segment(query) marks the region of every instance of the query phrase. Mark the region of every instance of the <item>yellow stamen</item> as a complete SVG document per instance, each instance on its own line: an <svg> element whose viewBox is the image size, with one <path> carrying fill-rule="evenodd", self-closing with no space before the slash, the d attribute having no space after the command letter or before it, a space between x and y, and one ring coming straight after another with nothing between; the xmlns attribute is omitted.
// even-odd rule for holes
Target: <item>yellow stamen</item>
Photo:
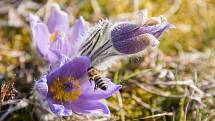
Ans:
<svg viewBox="0 0 215 121"><path fill-rule="evenodd" d="M49 37L50 39L50 42L54 42L55 38L56 40L57 32L52 33Z"/></svg>
<svg viewBox="0 0 215 121"><path fill-rule="evenodd" d="M72 102L78 99L79 96L81 92L80 91L80 87L79 80L76 79L72 77L67 77L69 78L58 78L54 80L53 81L50 85L49 83L49 90L52 94L54 99L57 101L62 102ZM67 92L65 89L65 85L68 83L72 83L72 90Z"/></svg>

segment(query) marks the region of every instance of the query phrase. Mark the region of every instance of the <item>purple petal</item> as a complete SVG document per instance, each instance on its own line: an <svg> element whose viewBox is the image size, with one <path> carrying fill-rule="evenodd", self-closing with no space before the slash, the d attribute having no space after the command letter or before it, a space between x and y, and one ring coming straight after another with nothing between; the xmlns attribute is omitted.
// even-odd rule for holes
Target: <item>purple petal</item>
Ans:
<svg viewBox="0 0 215 121"><path fill-rule="evenodd" d="M69 62L65 64L61 67L60 67L48 75L47 78L48 83L49 83L54 80L53 79L57 78L70 77L70 76L75 78L78 79L85 75L86 75L87 71L88 67L89 69L90 64L90 60L89 58L85 56L80 56L82 57L77 57L72 60Z"/></svg>
<svg viewBox="0 0 215 121"><path fill-rule="evenodd" d="M60 57L59 55L49 50L49 51L46 56L45 58L48 58L46 60L50 61L48 62L54 64L57 62L58 62L58 61Z"/></svg>
<svg viewBox="0 0 215 121"><path fill-rule="evenodd" d="M51 14L49 18L48 19L48 23L47 23L50 33L52 33L58 31L66 32L69 28L69 20L68 16L65 12L60 10L60 8L57 4L53 4L51 8Z"/></svg>
<svg viewBox="0 0 215 121"><path fill-rule="evenodd" d="M126 39L122 40L123 41L118 41L113 44L115 49L116 49L120 52L126 54L132 54L137 53L147 48L148 47L155 46L159 44L159 42L153 35L149 34L144 34L140 35Z"/></svg>
<svg viewBox="0 0 215 121"><path fill-rule="evenodd" d="M68 116L72 115L72 110L68 109L62 105L56 104L54 104L50 101L48 101L49 106L52 112L59 116Z"/></svg>
<svg viewBox="0 0 215 121"><path fill-rule="evenodd" d="M55 63L58 59L58 56L49 50L49 45L50 43L49 38L49 34L47 26L43 23L37 23L36 25L32 27L33 40L35 44L36 48L38 52L43 58L51 63Z"/></svg>
<svg viewBox="0 0 215 121"><path fill-rule="evenodd" d="M58 60L58 56L49 50L49 43L50 45L49 37L49 33L48 29L46 25L40 21L39 17L31 14L29 14L28 18L30 22L32 31L33 41L35 48L36 46L37 51L40 55L42 57L47 61L51 62L49 63L54 63Z"/></svg>
<svg viewBox="0 0 215 121"><path fill-rule="evenodd" d="M110 116L110 112L107 106L107 105L102 102L98 100L86 100L78 99L77 101L70 103L72 104L66 105L64 105L72 109L74 112L88 114L93 114L105 116Z"/></svg>
<svg viewBox="0 0 215 121"><path fill-rule="evenodd" d="M172 25L168 23L157 24L159 25L145 26L140 26L136 24L130 23L122 23L124 24L120 24L113 28L113 30L111 32L111 36L113 40L112 40L113 42L118 41L120 41L120 39L126 39L141 35L142 34L151 34L157 38L166 30Z"/></svg>
<svg viewBox="0 0 215 121"><path fill-rule="evenodd" d="M41 79L35 82L35 86L34 86L36 91L44 97L46 97L48 92L48 89L47 80L44 78Z"/></svg>
<svg viewBox="0 0 215 121"><path fill-rule="evenodd" d="M67 53L69 52L68 47L67 49L68 44L66 40L64 39L58 39L54 41L50 44L50 50L59 56L64 55L69 55Z"/></svg>
<svg viewBox="0 0 215 121"><path fill-rule="evenodd" d="M90 83L88 80L82 81L85 83L81 84L82 92L82 93L79 98L83 99L94 100L105 99L111 96L123 86L121 85L116 85L113 83L112 83L110 79L106 78L102 78L106 83L107 81L108 87L106 91L105 89L105 91L98 88L97 90L94 89L95 83L94 85L94 81L91 85Z"/></svg>
<svg viewBox="0 0 215 121"><path fill-rule="evenodd" d="M117 25L116 26L111 32L111 37L113 44L114 48L121 53L130 54L134 54L143 50L150 46L150 45L153 46L159 43L157 39L162 33L170 27L170 24L168 23L164 23L156 25L150 26L140 26L136 24L130 23L125 23Z"/></svg>
<svg viewBox="0 0 215 121"><path fill-rule="evenodd" d="M48 51L49 45L49 34L47 26L43 23L39 23L35 24L31 29L32 29L33 40L35 44L35 45L39 52L42 56L43 57L47 54L49 50Z"/></svg>
<svg viewBox="0 0 215 121"><path fill-rule="evenodd" d="M27 17L27 18L31 25L31 27L35 26L37 23L41 23L41 21L39 17L32 14L29 14Z"/></svg>
<svg viewBox="0 0 215 121"><path fill-rule="evenodd" d="M77 49L76 49L78 42L82 41L81 40L81 37L87 32L88 28L88 26L85 21L83 17L81 15L79 19L75 21L74 25L71 27L69 35L69 43L67 44L68 52L69 52L68 55L69 57L73 57L75 54Z"/></svg>
<svg viewBox="0 0 215 121"><path fill-rule="evenodd" d="M75 22L71 29L71 40L69 41L74 42L81 41L79 40L82 35L88 30L88 25L87 27L86 22L82 16L79 16L81 17L77 20Z"/></svg>
<svg viewBox="0 0 215 121"><path fill-rule="evenodd" d="M147 33L151 34L157 38L161 36L161 34L167 30L169 28L170 28L171 25L168 23L164 23L162 24L150 26L142 26L140 29L141 32L143 33Z"/></svg>

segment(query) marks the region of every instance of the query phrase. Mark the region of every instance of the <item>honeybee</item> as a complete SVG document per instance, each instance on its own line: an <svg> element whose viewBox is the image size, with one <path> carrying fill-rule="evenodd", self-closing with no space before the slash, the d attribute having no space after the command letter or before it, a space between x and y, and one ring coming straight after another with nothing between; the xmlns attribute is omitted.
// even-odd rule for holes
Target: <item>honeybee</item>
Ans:
<svg viewBox="0 0 215 121"><path fill-rule="evenodd" d="M91 83L91 85L93 80L95 84L94 90L97 90L99 87L101 90L105 90L104 91L108 89L108 85L106 81L102 79L101 74L101 72L97 69L94 67L90 67L87 71L90 83Z"/></svg>

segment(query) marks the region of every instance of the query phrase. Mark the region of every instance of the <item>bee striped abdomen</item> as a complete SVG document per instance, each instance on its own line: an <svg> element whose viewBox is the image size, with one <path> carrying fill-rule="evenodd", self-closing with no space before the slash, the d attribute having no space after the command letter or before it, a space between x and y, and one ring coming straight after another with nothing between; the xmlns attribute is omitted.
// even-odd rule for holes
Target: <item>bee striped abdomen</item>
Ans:
<svg viewBox="0 0 215 121"><path fill-rule="evenodd" d="M95 82L97 86L98 87L103 90L107 90L108 85L105 81L100 78Z"/></svg>
<svg viewBox="0 0 215 121"><path fill-rule="evenodd" d="M107 82L101 78L101 74L100 71L93 67L90 67L88 70L88 76L91 83L92 83L93 80L95 84L94 90L95 89L96 91L99 87L101 90L107 90L108 86Z"/></svg>

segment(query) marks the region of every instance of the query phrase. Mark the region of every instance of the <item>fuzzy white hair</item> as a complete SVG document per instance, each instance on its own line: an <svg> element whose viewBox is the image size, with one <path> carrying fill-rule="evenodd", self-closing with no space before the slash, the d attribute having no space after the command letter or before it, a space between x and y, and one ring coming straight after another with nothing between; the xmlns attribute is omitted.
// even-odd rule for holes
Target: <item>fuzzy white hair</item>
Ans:
<svg viewBox="0 0 215 121"><path fill-rule="evenodd" d="M126 22L113 23L106 19L101 19L98 24L90 29L82 38L81 40L81 44L78 47L78 54L76 55L82 56L86 56L90 57L92 62L92 66L98 67L100 69L105 69L109 67L118 60L124 58L135 57L139 57L143 55L147 49L157 45L159 44L159 42L155 37L146 35L148 38L149 36L150 45L145 49L144 50L134 54L127 54L121 53L114 48L113 45L111 36L111 32L114 28L120 24L124 23L128 23Z"/></svg>

